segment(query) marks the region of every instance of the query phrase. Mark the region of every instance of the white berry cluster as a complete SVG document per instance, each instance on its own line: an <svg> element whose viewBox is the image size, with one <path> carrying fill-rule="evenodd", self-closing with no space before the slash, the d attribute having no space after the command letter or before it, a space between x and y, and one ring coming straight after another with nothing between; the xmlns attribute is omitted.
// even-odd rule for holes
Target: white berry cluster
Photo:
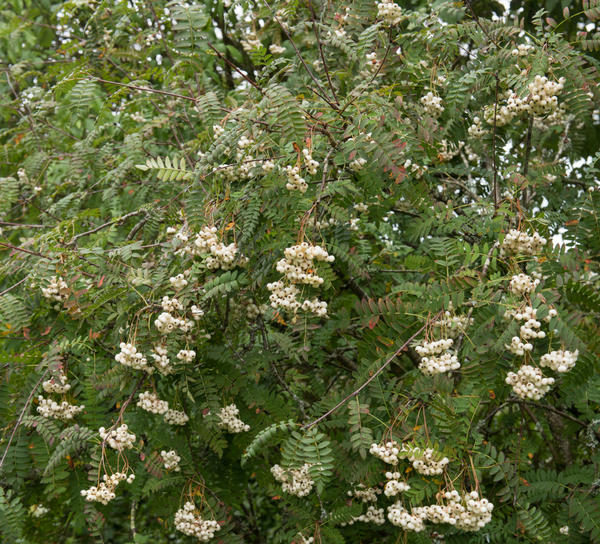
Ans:
<svg viewBox="0 0 600 544"><path fill-rule="evenodd" d="M304 163L308 172L312 175L316 174L317 170L318 170L319 162L313 159L311 154L309 150L305 148L302 152Z"/></svg>
<svg viewBox="0 0 600 544"><path fill-rule="evenodd" d="M173 425L185 425L189 421L189 417L184 413L186 412L169 409L164 415L164 419L166 423Z"/></svg>
<svg viewBox="0 0 600 544"><path fill-rule="evenodd" d="M294 284L306 284L317 288L325 281L315 271L314 261L333 262L335 258L321 247L302 242L302 243L285 249L284 258L279 261L276 266L277 271L283 274L292 285L287 286L281 281L269 283L266 288L271 291L270 300L272 308L282 308L294 313L300 308L304 311L311 312L321 317L327 315L327 303L316 298L310 300L306 299L302 303L296 298L300 293L298 289Z"/></svg>
<svg viewBox="0 0 600 544"><path fill-rule="evenodd" d="M168 352L167 348L161 345L155 345L153 349L153 353L151 355L154 360L156 365L158 369L162 374L166 375L172 372L173 368L170 361L168 357Z"/></svg>
<svg viewBox="0 0 600 544"><path fill-rule="evenodd" d="M385 522L385 512L384 508L378 508L374 505L370 505L365 513L358 516L354 517L346 523L339 524L343 526L352 525L357 522L373 523L377 525L383 525Z"/></svg>
<svg viewBox="0 0 600 544"><path fill-rule="evenodd" d="M188 283L188 282L185 278L184 274L181 273L177 275L169 278L169 281L172 287L177 291L179 291L183 289Z"/></svg>
<svg viewBox="0 0 600 544"><path fill-rule="evenodd" d="M487 129L483 128L481 120L478 116L473 118L473 124L468 127L468 134L472 137L477 139L481 138L487 134Z"/></svg>
<svg viewBox="0 0 600 544"><path fill-rule="evenodd" d="M430 116L434 118L438 118L442 114L444 110L441 97L434 95L431 91L424 95L420 100L426 111Z"/></svg>
<svg viewBox="0 0 600 544"><path fill-rule="evenodd" d="M377 502L377 495L381 494L381 489L374 487L365 487L364 484L358 484L354 490L350 490L346 493L351 497L353 496L359 499L363 502Z"/></svg>
<svg viewBox="0 0 600 544"><path fill-rule="evenodd" d="M126 473L117 472L109 476L106 474L103 475L103 481L97 486L93 486L86 490L81 490L81 495L89 502L99 502L105 505L107 504L116 497L115 490L121 481L125 480L129 483L132 483L135 478L135 474L131 473L128 477Z"/></svg>
<svg viewBox="0 0 600 544"><path fill-rule="evenodd" d="M194 360L196 356L196 352L194 350L190 350L184 349L186 350L180 350L177 355L178 359L185 363L190 363Z"/></svg>
<svg viewBox="0 0 600 544"><path fill-rule="evenodd" d="M206 542L214 538L216 532L220 530L221 528L218 522L214 520L205 520L197 513L195 503L187 501L182 508L175 513L174 523L176 529L186 535L195 537L202 542Z"/></svg>
<svg viewBox="0 0 600 544"><path fill-rule="evenodd" d="M458 361L457 356L449 351L453 344L453 338L448 338L430 342L425 341L414 348L421 357L421 361L419 364L419 368L423 374L430 376L458 369L461 365Z"/></svg>
<svg viewBox="0 0 600 544"><path fill-rule="evenodd" d="M282 484L282 490L287 493L301 497L308 495L311 491L315 483L309 474L310 464L305 464L299 468L291 468L285 469L277 464L271 468L271 472L275 479Z"/></svg>
<svg viewBox="0 0 600 544"><path fill-rule="evenodd" d="M168 411L169 407L168 402L160 399L156 393L148 391L140 393L138 403L137 401L137 406L146 411L156 414L164 414Z"/></svg>
<svg viewBox="0 0 600 544"><path fill-rule="evenodd" d="M409 460L413 465L414 469L421 474L430 476L442 474L445 468L449 463L449 459L443 456L431 448L422 449L417 447L409 447L407 456Z"/></svg>
<svg viewBox="0 0 600 544"><path fill-rule="evenodd" d="M137 351L137 349L133 344L122 342L120 344L120 352L115 357L116 361L125 366L138 370L143 370L148 373L153 373L153 368L148 365L146 357L142 353Z"/></svg>
<svg viewBox="0 0 600 544"><path fill-rule="evenodd" d="M281 308L290 312L290 313L294 313L301 307L301 303L297 300L297 296L301 294L299 290L295 285L286 285L281 280L267 284L267 289L272 292L269 298L272 308Z"/></svg>
<svg viewBox="0 0 600 544"><path fill-rule="evenodd" d="M510 345L505 345L506 349L508 349L514 354L520 356L524 356L525 352L529 352L533 350L533 345L529 342L524 342L518 337L516 336L512 338Z"/></svg>
<svg viewBox="0 0 600 544"><path fill-rule="evenodd" d="M304 537L301 533L297 533L300 540L295 540L291 543L294 544L314 544L314 537L310 536L311 537Z"/></svg>
<svg viewBox="0 0 600 544"><path fill-rule="evenodd" d="M126 449L131 449L133 446L136 438L135 434L128 432L129 428L125 423L114 429L107 430L103 427L99 428L100 437L112 448L120 452Z"/></svg>
<svg viewBox="0 0 600 544"><path fill-rule="evenodd" d="M563 89L566 79L561 77L557 83L550 80L545 76L536 75L533 81L527 86L530 93L529 98L529 107L532 114L538 116L543 116L557 109L558 107L558 100L557 96Z"/></svg>
<svg viewBox="0 0 600 544"><path fill-rule="evenodd" d="M404 457L405 449L399 445L396 441L389 441L383 444L372 443L370 447L370 453L377 457L386 463L394 465L398 464L399 459Z"/></svg>
<svg viewBox="0 0 600 544"><path fill-rule="evenodd" d="M517 373L509 372L505 380L506 383L512 386L513 390L518 397L526 399L539 400L550 390L550 386L554 383L554 379L550 378L544 377L540 369L534 367L529 365L523 365Z"/></svg>
<svg viewBox="0 0 600 544"><path fill-rule="evenodd" d="M399 526L408 531L419 532L425 529L425 520L435 524L446 523L466 531L477 531L489 523L494 506L485 498L480 499L477 491L473 491L462 496L455 490L440 492L436 497L443 503L413 508L409 514L400 501L388 507L388 518L393 525Z"/></svg>
<svg viewBox="0 0 600 544"><path fill-rule="evenodd" d="M406 531L419 532L423 531L425 527L424 522L424 516L422 516L420 512L416 513L409 513L404 507L400 501L399 501L388 507L387 514L388 519L393 525L401 527Z"/></svg>
<svg viewBox="0 0 600 544"><path fill-rule="evenodd" d="M38 397L38 402L37 411L42 417L59 419L64 421L69 420L82 411L86 407L83 405L78 406L76 405L72 405L66 401L58 403L54 400L45 398L40 395Z"/></svg>
<svg viewBox="0 0 600 544"><path fill-rule="evenodd" d="M361 170L367 162L365 158L360 157L353 160L349 163L349 167L352 171L357 172Z"/></svg>
<svg viewBox="0 0 600 544"><path fill-rule="evenodd" d="M184 309L183 305L176 297L170 298L168 296L164 296L161 302L161 305L164 311L171 312L180 311Z"/></svg>
<svg viewBox="0 0 600 544"><path fill-rule="evenodd" d="M560 534L567 535L569 534L569 527L570 526L566 525L559 528L559 530Z"/></svg>
<svg viewBox="0 0 600 544"><path fill-rule="evenodd" d="M218 269L229 270L234 268L237 265L236 258L240 265L248 261L243 257L238 257L238 249L236 244L232 243L228 245L223 244L219 239L217 235L217 227L204 226L191 243L183 248L183 251L193 256L202 255L206 255L205 265L210 269Z"/></svg>
<svg viewBox="0 0 600 544"><path fill-rule="evenodd" d="M455 338L464 333L469 325L473 324L474 319L467 316L453 314L450 307L450 310L446 310L443 315L439 320L435 321L433 325L436 330L442 331L444 335L450 338Z"/></svg>
<svg viewBox="0 0 600 544"><path fill-rule="evenodd" d="M34 504L30 509L31 516L38 518L43 516L50 511L49 509L42 504Z"/></svg>
<svg viewBox="0 0 600 544"><path fill-rule="evenodd" d="M519 57L524 57L529 55L534 49L533 45L527 44L519 44L516 48L511 51L512 56Z"/></svg>
<svg viewBox="0 0 600 544"><path fill-rule="evenodd" d="M179 462L181 461L181 457L180 457L175 450L166 451L162 449L161 453L161 457L163 461L164 467L167 470L172 470L176 472L180 472Z"/></svg>
<svg viewBox="0 0 600 544"><path fill-rule="evenodd" d="M70 290L67 283L60 277L52 276L49 281L49 285L46 287L41 289L42 291L42 296L48 299L53 300L59 302L64 302L68 298Z"/></svg>
<svg viewBox="0 0 600 544"><path fill-rule="evenodd" d="M366 54L366 59L367 63L366 64L368 71L364 72L360 72L367 75L370 74L375 74L378 70L381 62L378 58L377 52L375 51Z"/></svg>
<svg viewBox="0 0 600 544"><path fill-rule="evenodd" d="M274 55L278 55L283 53L285 52L285 48L277 44L271 44L269 47L269 52Z"/></svg>
<svg viewBox="0 0 600 544"><path fill-rule="evenodd" d="M438 159L442 162L450 161L453 158L458 155L460 151L464 144L464 142L459 142L457 146L453 142L449 142L445 139L442 139L440 143L441 147L438 151Z"/></svg>
<svg viewBox="0 0 600 544"><path fill-rule="evenodd" d="M242 39L240 43L245 51L249 52L255 49L259 49L262 44L260 39L253 33L246 35L246 39Z"/></svg>
<svg viewBox="0 0 600 544"><path fill-rule="evenodd" d="M166 335L178 329L185 333L190 331L194 326L194 321L185 318L176 317L167 311L160 313L154 323L155 326L162 335Z"/></svg>
<svg viewBox="0 0 600 544"><path fill-rule="evenodd" d="M250 430L250 426L246 424L240 419L237 417L239 414L239 410L235 404L232 404L222 407L218 415L220 421L218 425L231 433L235 433L246 432Z"/></svg>
<svg viewBox="0 0 600 544"><path fill-rule="evenodd" d="M533 279L529 276L523 273L521 273L512 277L509 287L511 292L516 295L524 295L532 293L536 289L540 282L538 278Z"/></svg>
<svg viewBox="0 0 600 544"><path fill-rule="evenodd" d="M306 181L300 175L300 166L291 166L287 165L284 169L286 173L287 177L286 189L290 191L297 190L302 193L306 192L308 188Z"/></svg>
<svg viewBox="0 0 600 544"><path fill-rule="evenodd" d="M487 106L484 110L484 118L488 124L493 125L494 123L494 113L496 109L496 126L504 126L511 122L515 117L522 113L528 112L528 107L527 100L518 96L514 91L509 91L505 96L506 100L506 104L494 106L494 105Z"/></svg>
<svg viewBox="0 0 600 544"><path fill-rule="evenodd" d="M386 26L393 26L398 24L402 19L402 15L401 8L392 0L380 0L377 4L378 12L377 17L382 19L383 24Z"/></svg>
<svg viewBox="0 0 600 544"><path fill-rule="evenodd" d="M406 171L414 174L418 180L429 168L425 165L419 165L415 163L410 159L408 159L404 162L403 166Z"/></svg>
<svg viewBox="0 0 600 544"><path fill-rule="evenodd" d="M283 274L292 283L298 283L307 284L316 287L320 286L324 280L314 272L314 261L333 262L336 258L330 254L322 247L311 245L303 241L301 244L286 248L284 252L284 258L279 261L276 266L277 271Z"/></svg>
<svg viewBox="0 0 600 544"><path fill-rule="evenodd" d="M43 381L42 386L43 390L48 393L54 393L63 394L70 390L71 386L67 383L67 379L66 375L61 372L58 375L54 376L49 380Z"/></svg>
<svg viewBox="0 0 600 544"><path fill-rule="evenodd" d="M404 492L410 490L410 485L400 480L401 474L398 472L386 472L385 476L387 480L386 484L384 488L384 494L388 497L395 496L399 493Z"/></svg>
<svg viewBox="0 0 600 544"><path fill-rule="evenodd" d="M516 229L512 229L506 234L501 247L501 255L534 255L540 252L547 242L547 240L535 232L531 236L525 232Z"/></svg>
<svg viewBox="0 0 600 544"><path fill-rule="evenodd" d="M564 350L556 350L542 356L540 362L540 366L550 368L556 372L562 373L570 371L575 365L579 354L578 349L573 352Z"/></svg>

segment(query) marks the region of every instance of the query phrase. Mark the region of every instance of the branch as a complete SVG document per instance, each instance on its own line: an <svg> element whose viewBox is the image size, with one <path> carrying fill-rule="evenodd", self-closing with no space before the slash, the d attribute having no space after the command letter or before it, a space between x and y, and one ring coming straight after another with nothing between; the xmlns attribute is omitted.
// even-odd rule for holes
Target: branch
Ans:
<svg viewBox="0 0 600 544"><path fill-rule="evenodd" d="M302 64L311 78L315 83L320 91L323 95L316 93L328 103L334 110L338 111L339 109L338 105L330 101L327 97L327 95L316 77L312 72L304 60L300 52L294 42L291 36L286 28L280 21L275 12L268 2L264 0L265 3L271 12L274 19L280 26L286 35Z"/></svg>
<svg viewBox="0 0 600 544"><path fill-rule="evenodd" d="M3 455L0 461L0 470L2 467L8 452L17 430L21 423L25 413L28 408L34 394L37 389L46 376L49 370L48 366L30 393L14 427Z"/></svg>
<svg viewBox="0 0 600 544"><path fill-rule="evenodd" d="M303 429L309 429L322 421L346 403L347 401L356 396L364 389L394 360L396 356L406 349L413 340L431 323L435 321L441 316L441 311L433 319L429 320L421 327L399 348L395 351L393 355L389 357L379 369L371 375L369 379L364 382L360 387L348 395L327 412L309 424L303 426Z"/></svg>
<svg viewBox="0 0 600 544"><path fill-rule="evenodd" d="M196 102L196 98L179 94L166 91L158 90L147 87L144 87L107 80L98 77L92 76L94 80L105 83L124 87L139 91L160 94L174 97L195 102Z"/></svg>
<svg viewBox="0 0 600 544"><path fill-rule="evenodd" d="M112 220L92 229L74 236L71 240L67 245L74 245L78 239L94 233L99 231L114 224L118 224L123 222L127 219L133 216L139 215L144 210L137 210L124 215L125 216Z"/></svg>

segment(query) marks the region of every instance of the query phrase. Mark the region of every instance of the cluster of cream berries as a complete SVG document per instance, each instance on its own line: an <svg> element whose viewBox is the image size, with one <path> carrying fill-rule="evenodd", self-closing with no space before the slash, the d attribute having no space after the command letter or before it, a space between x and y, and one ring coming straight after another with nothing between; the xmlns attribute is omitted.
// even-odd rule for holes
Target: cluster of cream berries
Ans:
<svg viewBox="0 0 600 544"><path fill-rule="evenodd" d="M183 304L175 297L171 298L164 296L161 302L161 306L164 311L160 313L154 323L155 326L162 335L167 335L177 330L187 333L194 328L194 321L189 319L184 315L178 316L172 314L177 311L185 311ZM191 309L194 320L196 320L203 315L203 311L194 306Z"/></svg>
<svg viewBox="0 0 600 544"><path fill-rule="evenodd" d="M117 472L109 476L106 474L103 475L103 482L100 482L98 486L93 486L86 490L81 490L81 495L89 502L99 502L105 505L107 504L116 497L115 490L121 481L127 480L128 483L132 483L135 478L135 474L131 473L128 477L127 473Z"/></svg>
<svg viewBox="0 0 600 544"><path fill-rule="evenodd" d="M341 523L340 526L352 525L356 522L360 522L371 523L378 525L383 525L385 522L385 512L384 508L378 508L374 505L370 505L365 513L355 517L351 518L351 520L346 523Z"/></svg>
<svg viewBox="0 0 600 544"><path fill-rule="evenodd" d="M169 407L168 402L160 399L155 392L148 391L140 393L138 401L136 405L142 409L151 413L163 415L168 411Z"/></svg>
<svg viewBox="0 0 600 544"><path fill-rule="evenodd" d="M50 511L49 508L46 507L42 504L35 504L30 508L30 512L33 517L38 518L43 516Z"/></svg>
<svg viewBox="0 0 600 544"><path fill-rule="evenodd" d="M65 400L59 403L51 399L38 395L38 402L37 411L42 417L59 419L64 421L74 419L72 418L86 408L84 405L72 405ZM50 379L43 382L42 387L46 393L64 394L72 388L67 382L67 377L62 371Z"/></svg>
<svg viewBox="0 0 600 544"><path fill-rule="evenodd" d="M175 238L185 244L180 251L193 256L198 256L202 255L206 256L205 263L206 267L210 269L218 269L229 270L235 268L238 264L242 265L248 262L246 258L239 256L237 245L233 243L226 245L219 240L216 227L204 226L201 230L195 237L192 242L188 243L189 239L188 235L181 231L176 234Z"/></svg>
<svg viewBox="0 0 600 544"><path fill-rule="evenodd" d="M307 284L316 287L320 286L324 280L314 272L314 261L333 262L335 257L328 254L326 250L319 246L314 246L304 242L298 245L286 248L284 252L284 258L279 261L276 266L277 271L281 273L292 283L298 283Z"/></svg>
<svg viewBox="0 0 600 544"><path fill-rule="evenodd" d="M377 3L378 12L377 17L382 19L383 24L386 26L393 26L398 24L402 19L402 14L400 6L396 4L393 0L382 0Z"/></svg>
<svg viewBox="0 0 600 544"><path fill-rule="evenodd" d="M42 290L42 294L45 298L59 302L64 302L68 298L70 291L68 284L64 281L62 277L52 276L49 281L49 285L47 287L40 289Z"/></svg>
<svg viewBox="0 0 600 544"><path fill-rule="evenodd" d="M424 95L420 100L426 111L430 116L434 118L438 118L442 114L444 110L441 97L434 95L431 91Z"/></svg>
<svg viewBox="0 0 600 544"><path fill-rule="evenodd" d="M409 448L407 457L412 464L414 469L421 474L430 476L442 474L445 468L449 464L449 460L447 457L443 457L437 452L431 448L422 449L417 447Z"/></svg>
<svg viewBox="0 0 600 544"><path fill-rule="evenodd" d="M287 180L286 187L289 191L297 190L302 193L306 192L308 188L308 185L305 180L301 177L300 172L300 167L296 165L297 166L291 166L289 165L284 168L284 170L287 176Z"/></svg>
<svg viewBox="0 0 600 544"><path fill-rule="evenodd" d="M511 385L515 394L521 398L525 398L535 400L540 400L550 389L555 380L552 378L544 377L540 369L529 365L522 365L517 373L509 372L505 380L507 384Z"/></svg>
<svg viewBox="0 0 600 544"><path fill-rule="evenodd" d="M555 371L555 372L562 373L570 371L575 365L579 354L578 349L573 352L564 350L556 350L542 356L540 362L540 366L544 367L548 367Z"/></svg>
<svg viewBox="0 0 600 544"><path fill-rule="evenodd" d="M59 403L51 399L45 398L40 395L38 397L38 402L37 411L42 417L59 419L64 421L69 420L82 411L86 407L83 405L72 405L66 401L63 401Z"/></svg>
<svg viewBox="0 0 600 544"><path fill-rule="evenodd" d="M421 361L419 364L419 368L424 375L431 376L455 370L461 367L456 355L448 351L452 346L454 342L452 338L448 338L430 342L425 341L414 348L421 357Z"/></svg>
<svg viewBox="0 0 600 544"><path fill-rule="evenodd" d="M177 453L175 450L166 451L162 449L161 453L161 457L163 461L164 468L167 470L171 470L177 472L181 470L179 466L179 462L181 461L181 457Z"/></svg>
<svg viewBox="0 0 600 544"><path fill-rule="evenodd" d="M271 472L275 479L282 484L282 490L287 493L300 497L304 497L310 493L315 483L309 474L310 464L305 464L299 468L291 468L285 469L277 464L271 467Z"/></svg>
<svg viewBox="0 0 600 544"><path fill-rule="evenodd" d="M319 166L319 162L313 159L311 154L309 150L306 148L302 150L303 159L305 166L309 174L313 175L316 174Z"/></svg>
<svg viewBox="0 0 600 544"><path fill-rule="evenodd" d="M67 382L67 378L64 373L60 372L59 374L53 377L49 380L43 381L42 386L43 390L48 393L54 393L63 394L70 390L71 386Z"/></svg>
<svg viewBox="0 0 600 544"><path fill-rule="evenodd" d="M399 472L386 472L385 476L388 481L386 483L384 489L384 494L388 497L395 496L402 492L410 490L410 485L400 479L401 475Z"/></svg>
<svg viewBox="0 0 600 544"><path fill-rule="evenodd" d="M442 474L445 468L449 463L449 459L443 456L431 448L424 449L410 445L400 445L394 441L389 441L384 444L380 445L376 443L371 444L370 453L379 458L388 464L397 465L400 459L408 459L412 464L414 469L421 474L426 475L435 475ZM393 477L396 473L391 473Z"/></svg>
<svg viewBox="0 0 600 544"><path fill-rule="evenodd" d="M445 311L443 316L438 320L433 323L434 329L438 330L449 338L455 338L466 331L467 327L473 324L474 319L470 317L462 315L457 315L452 313L452 305L450 305L450 309Z"/></svg>
<svg viewBox="0 0 600 544"><path fill-rule="evenodd" d="M533 115L539 117L556 112L559 108L557 95L562 91L565 82L565 78L560 78L558 82L553 82L546 77L537 75L532 82L528 85L529 95L523 98L519 97L514 91L509 91L506 97L506 103L495 108L493 105L485 107L484 114L485 120L490 124L494 124L494 110L496 110L496 126L503 126L509 123L517 116L523 113Z"/></svg>
<svg viewBox="0 0 600 544"><path fill-rule="evenodd" d="M220 421L218 425L231 433L235 433L246 432L250 430L250 426L246 424L240 419L237 417L239 414L239 410L235 404L232 404L222 407L218 415Z"/></svg>
<svg viewBox="0 0 600 544"><path fill-rule="evenodd" d="M320 317L327 316L327 303L316 298L300 302L297 297L301 293L295 284L305 284L315 287L319 286L323 283L324 279L314 272L314 261L333 262L335 258L324 249L304 242L298 245L286 248L284 254L284 258L279 261L276 266L278 272L282 273L291 285L286 286L282 280L267 284L267 289L271 291L270 300L272 308L282 308L294 313L300 308L304 311L313 313Z"/></svg>
<svg viewBox="0 0 600 544"><path fill-rule="evenodd" d="M516 229L512 229L506 234L501 247L501 255L534 255L540 252L547 242L547 240L536 232L534 232L532 236L525 232Z"/></svg>
<svg viewBox="0 0 600 544"><path fill-rule="evenodd" d="M472 137L476 139L482 138L487 133L487 129L483 128L481 120L477 115L473 120L473 124L468 127L468 134Z"/></svg>
<svg viewBox="0 0 600 544"><path fill-rule="evenodd" d="M200 515L196 513L196 508L193 502L187 501L182 508L175 513L174 523L176 529L186 535L194 537L202 542L206 542L212 539L221 528L218 522L214 520L204 520Z"/></svg>
<svg viewBox="0 0 600 544"><path fill-rule="evenodd" d="M355 497L363 502L377 502L377 495L381 494L381 489L374 487L365 487L364 484L358 484L354 490L350 490L346 493L351 497L353 496Z"/></svg>
<svg viewBox="0 0 600 544"><path fill-rule="evenodd" d="M400 458L404 458L403 454L404 450L396 441L389 441L383 444L372 443L370 447L370 453L386 463L394 465L398 464Z"/></svg>
<svg viewBox="0 0 600 544"><path fill-rule="evenodd" d="M523 273L521 273L512 277L509 286L510 290L513 294L522 296L530 294L536 289L540 282L538 278L533 279L529 276Z"/></svg>
<svg viewBox="0 0 600 544"><path fill-rule="evenodd" d="M154 369L150 366L148 364L146 357L140 352L137 349L133 344L122 342L120 344L120 352L115 355L115 360L119 363L125 366L138 370L142 370L148 373L152 373Z"/></svg>
<svg viewBox="0 0 600 544"><path fill-rule="evenodd" d="M180 426L184 425L189 421L189 417L185 412L169 409L164 415L165 422L171 425L180 425Z"/></svg>
<svg viewBox="0 0 600 544"><path fill-rule="evenodd" d="M394 525L402 527L406 531L419 532L425 530L425 520L435 524L446 523L464 531L478 531L490 522L494 505L485 498L480 499L477 491L473 491L462 496L455 490L438 493L438 499L443 503L413 508L409 513L399 501L388 507L388 519Z"/></svg>
<svg viewBox="0 0 600 544"><path fill-rule="evenodd" d="M135 434L128 432L129 428L125 423L114 429L107 430L103 427L98 428L101 439L108 444L112 448L120 452L124 450L133 448L136 438Z"/></svg>

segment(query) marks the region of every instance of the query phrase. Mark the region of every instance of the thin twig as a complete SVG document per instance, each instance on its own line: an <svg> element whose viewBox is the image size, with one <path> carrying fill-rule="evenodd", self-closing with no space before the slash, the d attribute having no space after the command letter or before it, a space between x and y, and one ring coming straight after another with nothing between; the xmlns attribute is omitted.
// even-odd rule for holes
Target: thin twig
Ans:
<svg viewBox="0 0 600 544"><path fill-rule="evenodd" d="M0 291L0 296L2 296L20 285L28 279L28 276L27 276L16 283L2 291L1 293Z"/></svg>
<svg viewBox="0 0 600 544"><path fill-rule="evenodd" d="M22 252L42 258L49 260L51 260L51 258L38 252L33 251L20 247L12 245L8 243L2 242L0 242L0 246L2 246L18 251Z"/></svg>
<svg viewBox="0 0 600 544"><path fill-rule="evenodd" d="M309 68L297 47L288 31L278 18L276 13L267 1L268 0L263 0L271 12L274 19L280 26L286 35L296 53L296 54L307 72L311 78L315 83L320 91L324 96L319 95L335 110L339 110L338 105L332 102L327 98L327 94L321 85L316 77Z"/></svg>
<svg viewBox="0 0 600 544"><path fill-rule="evenodd" d="M173 97L191 101L196 102L197 100L196 98L171 92L154 89L148 87L144 87L128 84L107 80L97 77L93 76L94 80L105 83L124 87L139 91L160 94Z"/></svg>
<svg viewBox="0 0 600 544"><path fill-rule="evenodd" d="M142 210L137 210L124 215L124 216L110 221L98 226L93 229L87 231L76 235L71 240L67 245L74 245L78 239L97 232L101 230L114 224L118 224L123 222L130 217L138 215L144 211Z"/></svg>
<svg viewBox="0 0 600 544"><path fill-rule="evenodd" d="M356 396L372 382L401 352L405 350L408 346L423 330L440 317L441 312L421 326L408 340L389 357L379 369L375 372L358 388L343 399L331 409L327 412L309 424L302 427L305 429L309 429L322 421L346 403L347 401Z"/></svg>
<svg viewBox="0 0 600 544"><path fill-rule="evenodd" d="M245 74L232 62L225 56L220 52L208 41L207 44L215 53L238 73L249 83L263 94L265 93L262 88L253 80L249 76Z"/></svg>
<svg viewBox="0 0 600 544"><path fill-rule="evenodd" d="M495 74L496 83L495 92L494 115L493 123L492 146L493 175L493 198L495 211L498 210L500 203L500 194L497 176L496 142L497 120L497 112L499 89L499 78L498 74Z"/></svg>
<svg viewBox="0 0 600 544"><path fill-rule="evenodd" d="M317 41L319 49L321 59L328 83L335 101L339 106L339 101L336 94L329 72L323 51L322 43L320 38L316 16L311 0L307 0L312 19L313 27Z"/></svg>
<svg viewBox="0 0 600 544"><path fill-rule="evenodd" d="M28 408L31 401L35 392L48 373L49 368L48 366L30 393L14 427L1 460L0 461L0 470L2 467L8 452L17 430L21 423L25 413Z"/></svg>

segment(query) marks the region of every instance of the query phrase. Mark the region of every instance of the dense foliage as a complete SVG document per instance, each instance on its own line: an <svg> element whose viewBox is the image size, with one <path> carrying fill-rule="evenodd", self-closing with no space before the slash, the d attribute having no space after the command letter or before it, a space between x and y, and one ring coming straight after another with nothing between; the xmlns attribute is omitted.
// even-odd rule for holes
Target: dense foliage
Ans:
<svg viewBox="0 0 600 544"><path fill-rule="evenodd" d="M497 2L189 0L4 0L0 8L0 365L0 531L3 543L100 542L344 543L600 542L600 350L599 82L598 65L600 2L512 2L508 12Z"/></svg>

